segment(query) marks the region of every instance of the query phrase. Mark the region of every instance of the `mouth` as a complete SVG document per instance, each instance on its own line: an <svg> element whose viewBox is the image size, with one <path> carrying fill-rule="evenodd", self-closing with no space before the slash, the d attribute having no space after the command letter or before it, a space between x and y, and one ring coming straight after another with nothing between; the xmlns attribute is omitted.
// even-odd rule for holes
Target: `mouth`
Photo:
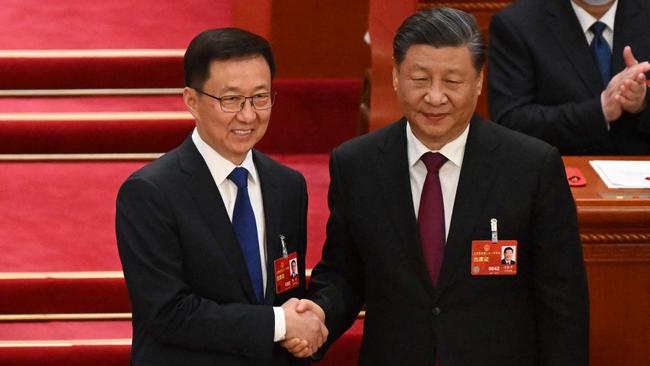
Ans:
<svg viewBox="0 0 650 366"><path fill-rule="evenodd" d="M245 137L251 135L253 131L253 129L233 129L232 132L234 135L239 136Z"/></svg>
<svg viewBox="0 0 650 366"><path fill-rule="evenodd" d="M433 112L431 113L421 112L422 115L427 119L433 121L437 121L441 120L449 115L449 113L437 113Z"/></svg>

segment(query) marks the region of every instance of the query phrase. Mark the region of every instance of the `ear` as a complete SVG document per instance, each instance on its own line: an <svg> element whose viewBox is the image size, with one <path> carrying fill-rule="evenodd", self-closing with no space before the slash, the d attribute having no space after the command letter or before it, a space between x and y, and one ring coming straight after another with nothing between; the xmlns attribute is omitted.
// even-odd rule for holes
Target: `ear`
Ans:
<svg viewBox="0 0 650 366"><path fill-rule="evenodd" d="M189 87L185 87L183 90L183 100L188 110L193 116L196 120L198 115L198 93L193 89Z"/></svg>
<svg viewBox="0 0 650 366"><path fill-rule="evenodd" d="M398 76L399 78L399 73L398 66L395 64L393 64L392 75L392 82L394 90L396 92L399 85L399 81Z"/></svg>
<svg viewBox="0 0 650 366"><path fill-rule="evenodd" d="M482 68L478 76L479 79L477 85L477 91L478 95L481 95L483 83L484 77L484 72Z"/></svg>

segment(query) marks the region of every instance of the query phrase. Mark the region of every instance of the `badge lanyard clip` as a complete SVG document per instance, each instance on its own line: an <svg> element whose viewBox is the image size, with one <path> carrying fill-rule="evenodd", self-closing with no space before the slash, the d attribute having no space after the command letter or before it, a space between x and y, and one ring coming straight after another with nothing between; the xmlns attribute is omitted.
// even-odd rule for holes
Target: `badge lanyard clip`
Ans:
<svg viewBox="0 0 650 366"><path fill-rule="evenodd" d="M490 221L491 231L491 240L493 244L497 244L498 242L498 235L497 224L497 220L496 218L492 218Z"/></svg>
<svg viewBox="0 0 650 366"><path fill-rule="evenodd" d="M288 253L284 235L280 235L279 237L280 237L282 248L282 254L284 258L288 258Z"/></svg>

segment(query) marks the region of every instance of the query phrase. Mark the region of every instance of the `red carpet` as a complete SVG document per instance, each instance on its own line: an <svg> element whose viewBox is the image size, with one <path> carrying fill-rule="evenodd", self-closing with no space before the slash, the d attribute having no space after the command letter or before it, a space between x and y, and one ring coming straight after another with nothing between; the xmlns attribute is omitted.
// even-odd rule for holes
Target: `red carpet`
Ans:
<svg viewBox="0 0 650 366"><path fill-rule="evenodd" d="M114 96L70 96L64 97L60 96L44 97L8 97L0 98L0 113L79 113L102 112L143 112L166 111L187 111L180 94L173 95L138 95L126 96L122 95Z"/></svg>
<svg viewBox="0 0 650 366"><path fill-rule="evenodd" d="M130 345L69 345L65 344L57 346L8 346L0 348L0 364L10 366L123 366L130 366Z"/></svg>
<svg viewBox="0 0 650 366"><path fill-rule="evenodd" d="M66 154L83 153L154 153L167 151L179 145L192 130L194 126L193 120L186 118L156 119L158 118L140 119L128 118L120 120L106 118L98 120L90 119L64 119L56 121L43 120L17 121L0 121L0 153L9 154L43 154L62 153Z"/></svg>
<svg viewBox="0 0 650 366"><path fill-rule="evenodd" d="M0 267L3 272L61 272L84 271L121 271L114 233L115 197L120 184L134 171L147 162L139 161L1 161L0 166L0 181L5 182L0 191L0 232L4 233L0 241ZM6 279L0 279L0 298L12 298L12 302L0 302L0 313L74 313L97 312L130 312L123 280L119 278L51 279ZM312 268L320 258L325 235L325 223L329 213L326 203L326 198L329 181L327 154L295 155L274 155L278 160L302 172L306 177L309 195L307 268Z"/></svg>
<svg viewBox="0 0 650 366"><path fill-rule="evenodd" d="M189 133L194 125L191 115L186 111L180 95L164 96L112 96L56 97L29 97L0 99L0 153L16 154L27 153L116 153L165 152L178 145ZM257 145L260 150L270 153L328 153L334 146L357 135L359 119L359 101L361 90L361 82L354 79L279 79L274 82L274 88L278 93L269 128L264 139ZM120 116L87 114L97 112L137 112ZM158 112L166 113L142 116L141 112ZM56 116L47 113L65 113Z"/></svg>
<svg viewBox="0 0 650 366"><path fill-rule="evenodd" d="M173 56L131 56L127 57L123 55L113 56L53 57L32 57L16 56L12 53L6 55L0 52L0 83L3 89L71 89L114 88L160 88L179 87L183 86L182 52L175 51Z"/></svg>
<svg viewBox="0 0 650 366"><path fill-rule="evenodd" d="M0 278L0 298L12 300L0 302L0 314L70 314L93 313L127 313L131 311L129 298L123 278L112 277L104 278L92 278L91 275L103 275L100 273L84 273L88 278L54 278L12 279ZM75 273L75 275L83 276L83 273Z"/></svg>
<svg viewBox="0 0 650 366"><path fill-rule="evenodd" d="M2 161L0 165L0 179L3 183L0 192L0 232L4 233L0 241L0 268L5 272L91 271L121 270L117 255L114 233L115 198L118 187L130 174L146 162L138 161L42 161L28 162ZM319 257L324 236L325 220L327 216L326 193L328 182L328 156L324 154L307 155L277 155L279 160L301 171L306 176L310 197L309 220L309 246L308 267L313 267Z"/></svg>
<svg viewBox="0 0 650 366"><path fill-rule="evenodd" d="M58 340L81 339L90 339L131 338L132 334L131 324L131 320L112 320L108 321L63 321L29 322L6 322L0 323L0 341L17 340Z"/></svg>
<svg viewBox="0 0 650 366"><path fill-rule="evenodd" d="M116 253L114 234L114 201L119 183L145 162L98 162L1 162L0 179L3 183L0 193L0 232L4 233L0 241L0 268L8 272L31 271L41 272L49 271L119 270L120 266Z"/></svg>
<svg viewBox="0 0 650 366"><path fill-rule="evenodd" d="M0 364L15 366L69 365L118 366L128 366L129 360L131 330L130 321L58 321L54 322L0 323ZM323 360L317 364L328 366L350 366L358 364L358 356L363 330L363 321L358 319L354 326L332 346ZM23 341L18 343L11 341Z"/></svg>
<svg viewBox="0 0 650 366"><path fill-rule="evenodd" d="M25 0L4 0L0 14L0 22L3 26L3 30L0 34L0 49L35 49L142 48L185 48L193 36L205 29L231 25L231 2L224 0L186 0L181 2L173 1L132 0L128 1L95 1L90 7L88 1L78 0L52 1Z"/></svg>
<svg viewBox="0 0 650 366"><path fill-rule="evenodd" d="M68 366L128 366L130 361L131 321L52 321L50 322L30 322L0 323L0 365L23 366L40 366L45 365Z"/></svg>

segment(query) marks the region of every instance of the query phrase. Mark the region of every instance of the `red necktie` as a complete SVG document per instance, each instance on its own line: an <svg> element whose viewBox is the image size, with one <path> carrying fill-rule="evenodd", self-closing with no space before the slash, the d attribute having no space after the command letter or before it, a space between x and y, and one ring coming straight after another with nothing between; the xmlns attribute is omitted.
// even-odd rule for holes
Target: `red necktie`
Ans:
<svg viewBox="0 0 650 366"><path fill-rule="evenodd" d="M433 285L436 285L441 266L444 253L445 239L445 223L443 197L438 173L440 168L448 159L441 154L429 152L424 154L420 158L427 168L427 175L424 183L420 200L418 219L418 227L424 259Z"/></svg>

